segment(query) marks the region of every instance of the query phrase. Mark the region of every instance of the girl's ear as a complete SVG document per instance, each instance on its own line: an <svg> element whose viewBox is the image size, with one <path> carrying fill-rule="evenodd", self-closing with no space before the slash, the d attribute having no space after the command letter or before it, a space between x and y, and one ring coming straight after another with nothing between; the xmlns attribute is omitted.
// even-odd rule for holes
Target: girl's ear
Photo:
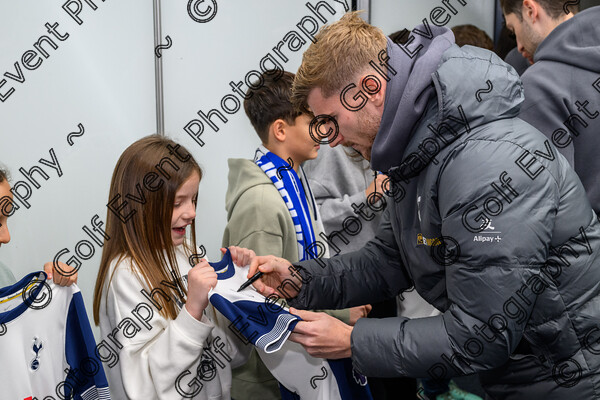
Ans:
<svg viewBox="0 0 600 400"><path fill-rule="evenodd" d="M282 119L278 119L272 123L271 126L271 133L274 138L275 138L276 142L284 142L285 140L286 134L285 130L287 126L286 122Z"/></svg>

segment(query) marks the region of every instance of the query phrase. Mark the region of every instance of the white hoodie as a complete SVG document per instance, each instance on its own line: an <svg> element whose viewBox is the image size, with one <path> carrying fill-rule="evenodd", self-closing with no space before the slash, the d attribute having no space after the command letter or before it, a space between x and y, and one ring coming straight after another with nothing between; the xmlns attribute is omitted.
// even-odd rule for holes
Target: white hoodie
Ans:
<svg viewBox="0 0 600 400"><path fill-rule="evenodd" d="M118 360L107 361L107 356L103 358L106 374L109 380L112 397L118 399L230 399L231 368L244 364L252 347L245 345L227 328L230 323L209 304L201 321L194 319L181 304L176 304L179 314L175 320L165 319L158 311L156 299L163 295L158 288L151 292L137 277L136 273L132 270L131 259L127 258L118 263L116 259L112 261L108 274L113 279L103 288L100 310L101 341L118 353ZM176 250L178 267L185 286L187 286L187 274L191 267L180 245ZM169 293L164 286L163 293ZM149 297L152 292L154 301Z"/></svg>

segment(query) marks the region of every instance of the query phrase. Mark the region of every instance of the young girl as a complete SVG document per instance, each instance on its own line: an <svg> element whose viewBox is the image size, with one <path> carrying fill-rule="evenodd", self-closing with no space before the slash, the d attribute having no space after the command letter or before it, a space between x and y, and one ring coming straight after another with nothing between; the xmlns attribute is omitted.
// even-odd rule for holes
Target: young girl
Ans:
<svg viewBox="0 0 600 400"><path fill-rule="evenodd" d="M230 323L208 305L208 291L217 284L217 274L204 258L192 268L189 262L194 261L196 202L202 171L194 159L183 147L164 137L153 135L137 141L127 148L118 161L111 181L106 233L110 238L105 241L94 297L94 320L100 326L102 338L118 355L118 360L105 365L113 399L230 399L231 367L243 364L250 350L226 328ZM246 265L255 254L247 249L230 248L235 264Z"/></svg>

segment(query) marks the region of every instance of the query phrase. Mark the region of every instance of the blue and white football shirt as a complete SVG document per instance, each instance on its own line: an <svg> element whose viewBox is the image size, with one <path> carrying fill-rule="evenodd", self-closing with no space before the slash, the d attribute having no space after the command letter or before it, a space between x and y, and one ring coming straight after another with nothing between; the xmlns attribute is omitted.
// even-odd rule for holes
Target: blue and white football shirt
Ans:
<svg viewBox="0 0 600 400"><path fill-rule="evenodd" d="M0 394L1 399L29 400L36 399L43 400L72 398L77 400L110 399L109 389L101 361L95 355L96 346L84 306L82 296L77 286L62 287L46 281L46 274L42 272L33 272L14 284L0 289Z"/></svg>
<svg viewBox="0 0 600 400"><path fill-rule="evenodd" d="M294 327L302 318L289 313L288 309L263 297L251 286L237 293L237 289L247 280L249 266L241 267L233 265L229 249L220 262L210 263L218 274L218 284L209 293L209 298L212 305L231 322L229 329L244 341L254 344L260 357L272 374L280 383L283 400L291 399L364 400L372 399L365 377L353 370L351 359L329 360L311 357L301 345L287 340Z"/></svg>

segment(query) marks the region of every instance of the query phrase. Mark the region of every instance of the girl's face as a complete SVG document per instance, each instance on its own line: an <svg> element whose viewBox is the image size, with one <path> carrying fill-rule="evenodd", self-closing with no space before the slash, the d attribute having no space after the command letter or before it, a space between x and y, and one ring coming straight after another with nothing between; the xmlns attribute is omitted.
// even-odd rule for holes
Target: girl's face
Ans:
<svg viewBox="0 0 600 400"><path fill-rule="evenodd" d="M10 239L10 235L7 224L7 217L4 213L0 211L0 245L9 243ZM10 186L6 180L0 182L0 199L6 196L12 200L13 197L10 191Z"/></svg>
<svg viewBox="0 0 600 400"><path fill-rule="evenodd" d="M196 207L199 183L199 174L194 172L179 188L176 193L171 222L171 230L173 245L177 246L181 245L184 241L187 226L191 224L195 218L196 214Z"/></svg>

